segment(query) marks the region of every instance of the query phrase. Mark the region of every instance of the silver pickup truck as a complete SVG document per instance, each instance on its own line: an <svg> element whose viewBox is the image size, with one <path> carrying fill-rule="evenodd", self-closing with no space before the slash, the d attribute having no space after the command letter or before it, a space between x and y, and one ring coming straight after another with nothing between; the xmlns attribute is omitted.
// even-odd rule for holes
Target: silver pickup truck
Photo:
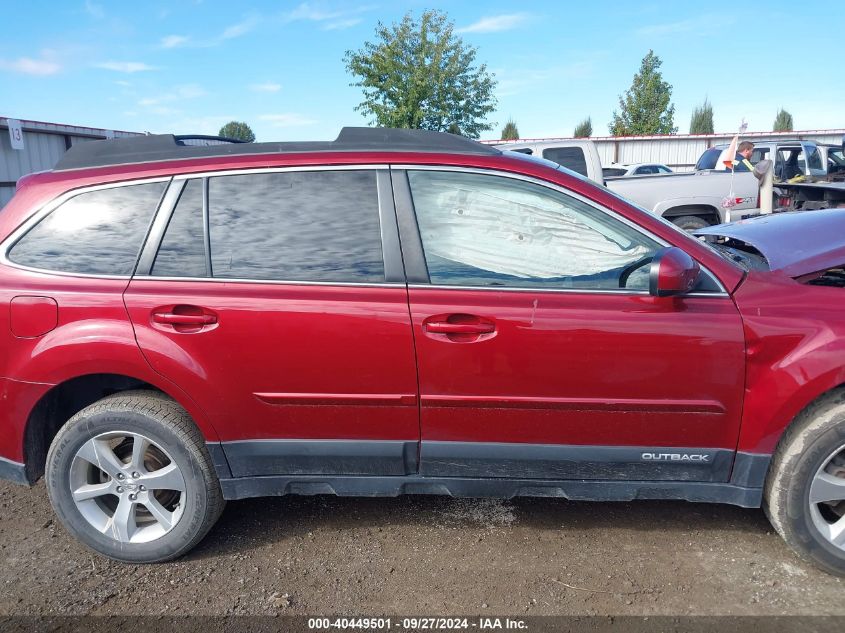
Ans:
<svg viewBox="0 0 845 633"><path fill-rule="evenodd" d="M585 138L559 141L531 142L514 141L495 145L500 149L530 154L550 160L606 186L624 197L690 231L759 214L758 192L760 183L751 172L741 171L731 174L718 161L720 153L728 146L719 146L706 150L699 160L694 171L632 178L603 178L600 158L594 144ZM818 156L818 145L808 141L779 141L756 143L757 154L751 159L780 158L784 176L792 177L794 170L814 176L819 176L819 166L814 158ZM802 156L810 156L810 161L801 161Z"/></svg>

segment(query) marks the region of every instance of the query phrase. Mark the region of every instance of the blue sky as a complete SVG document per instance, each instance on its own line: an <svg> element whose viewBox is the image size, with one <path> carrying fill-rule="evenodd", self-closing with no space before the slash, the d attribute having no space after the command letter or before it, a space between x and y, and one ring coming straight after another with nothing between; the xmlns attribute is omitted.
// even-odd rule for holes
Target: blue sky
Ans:
<svg viewBox="0 0 845 633"><path fill-rule="evenodd" d="M447 12L466 42L478 48L478 59L497 75L498 110L489 118L498 125L482 137L494 139L509 116L515 120L523 137L569 136L578 120L591 115L595 135L605 135L619 96L627 87L649 47L663 59L663 75L673 86L676 126L687 133L691 110L707 96L714 106L716 131L735 131L744 117L752 131L769 130L779 106L792 112L797 129L845 127L845 76L841 56L845 2L819 1L800 4L778 0L736 3L628 2L522 2L491 0L480 2L281 1L145 0L133 3L98 0L31 1L5 8L4 34L0 42L0 116L138 131L215 134L222 123L232 119L248 121L260 140L332 139L343 125L364 125L368 121L353 108L362 100L342 62L344 53L372 39L377 22L397 22L405 12L433 8Z"/></svg>

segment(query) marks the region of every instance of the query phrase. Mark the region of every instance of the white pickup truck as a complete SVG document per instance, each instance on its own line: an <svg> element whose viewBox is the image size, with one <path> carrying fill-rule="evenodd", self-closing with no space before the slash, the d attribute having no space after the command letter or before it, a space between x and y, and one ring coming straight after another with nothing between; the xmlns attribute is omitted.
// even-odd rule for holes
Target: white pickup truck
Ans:
<svg viewBox="0 0 845 633"><path fill-rule="evenodd" d="M685 229L690 231L759 214L758 201L759 182L750 171L738 171L733 174L722 169L702 169L697 171L628 178L603 178L600 158L594 143L585 139L567 139L558 141L532 142L515 141L496 144L497 148L525 153L550 160L606 186L626 198ZM732 204L729 215L722 204L732 191Z"/></svg>

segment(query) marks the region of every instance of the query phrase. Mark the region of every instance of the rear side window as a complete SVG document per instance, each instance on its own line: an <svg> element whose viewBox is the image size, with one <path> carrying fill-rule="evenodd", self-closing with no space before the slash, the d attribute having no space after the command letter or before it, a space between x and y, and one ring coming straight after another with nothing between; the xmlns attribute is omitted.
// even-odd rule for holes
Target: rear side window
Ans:
<svg viewBox="0 0 845 633"><path fill-rule="evenodd" d="M189 180L181 194L167 228L150 274L157 276L184 277L207 277L203 217L203 180Z"/></svg>
<svg viewBox="0 0 845 633"><path fill-rule="evenodd" d="M12 262L29 267L63 272L99 275L129 275L133 272L139 252L151 221L166 186L164 182L115 187L82 193L71 198L52 211L18 241L11 249L8 256Z"/></svg>
<svg viewBox="0 0 845 633"><path fill-rule="evenodd" d="M209 179L209 223L212 272L214 277L264 280L342 282L384 282L384 269L375 171L339 171L314 171L218 176Z"/></svg>
<svg viewBox="0 0 845 633"><path fill-rule="evenodd" d="M562 147L560 148L547 148L543 150L543 158L556 162L562 166L585 176L589 175L583 150L578 147Z"/></svg>

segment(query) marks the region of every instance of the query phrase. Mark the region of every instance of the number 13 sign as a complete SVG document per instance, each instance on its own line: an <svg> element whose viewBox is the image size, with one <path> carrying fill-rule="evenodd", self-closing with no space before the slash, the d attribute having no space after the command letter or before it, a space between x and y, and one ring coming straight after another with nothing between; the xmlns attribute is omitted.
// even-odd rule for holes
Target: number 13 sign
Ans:
<svg viewBox="0 0 845 633"><path fill-rule="evenodd" d="M7 123L10 137L11 147L16 150L24 150L24 144L23 133L20 121L12 119L7 119Z"/></svg>

